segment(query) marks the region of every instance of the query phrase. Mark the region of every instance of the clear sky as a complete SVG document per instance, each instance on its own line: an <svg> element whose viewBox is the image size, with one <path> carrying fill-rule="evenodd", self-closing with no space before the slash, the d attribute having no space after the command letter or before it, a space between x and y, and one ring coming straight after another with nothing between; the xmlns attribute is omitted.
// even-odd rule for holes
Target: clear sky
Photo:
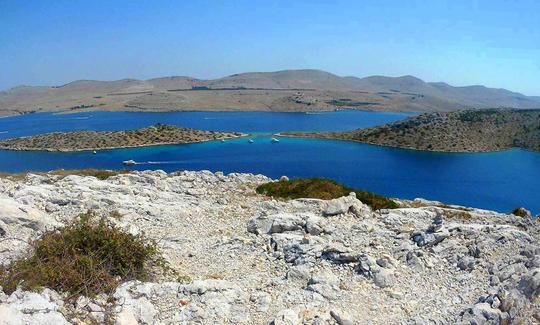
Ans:
<svg viewBox="0 0 540 325"><path fill-rule="evenodd" d="M457 86L475 84L514 90L530 95L540 95L540 1L536 0L452 0L423 0L277 1L266 0L236 1L232 0L214 1L179 0L175 1L82 1L0 0L0 90L19 85L56 85L79 79L109 80L127 78L143 79L161 76L186 75L201 78L213 78L241 72L309 68L321 69L340 75L366 76L375 74L393 76L411 74L428 81L444 81Z"/></svg>

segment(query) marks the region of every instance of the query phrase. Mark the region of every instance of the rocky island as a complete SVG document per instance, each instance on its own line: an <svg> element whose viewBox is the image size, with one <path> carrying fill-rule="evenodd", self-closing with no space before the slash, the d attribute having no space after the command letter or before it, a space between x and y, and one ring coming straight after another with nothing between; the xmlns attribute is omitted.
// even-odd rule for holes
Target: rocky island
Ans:
<svg viewBox="0 0 540 325"><path fill-rule="evenodd" d="M133 130L121 131L86 131L64 132L56 132L24 137L15 138L0 140L0 149L9 150L32 150L55 151L80 151L124 148L174 144L182 144L216 140L228 139L243 136L243 133L233 132L235 133L228 132L206 131L161 124L157 124L152 126Z"/></svg>
<svg viewBox="0 0 540 325"><path fill-rule="evenodd" d="M283 135L344 140L394 147L422 150L449 152L480 152L504 150L514 148L521 148L529 150L540 151L540 110L486 109L488 110L468 110L440 113L427 113L389 124L369 128L350 131L306 133L283 133Z"/></svg>
<svg viewBox="0 0 540 325"><path fill-rule="evenodd" d="M540 320L540 222L524 209L517 215L448 205L422 200L396 200L386 208L375 210L359 199L383 200L361 192L330 199L285 198L284 190L292 190L295 197L313 184L284 183L288 186L271 186L275 181L262 175L213 173L207 171L166 173L160 170L107 175L102 177L48 174L29 174L12 179L0 178L0 287L0 324L395 324L534 324ZM72 246L68 238L83 242L86 250L101 237L76 237L78 231L85 233L96 229L108 236L107 245L126 251L119 243L129 244L132 252L125 256L115 250L111 254L120 261L132 263L145 254L161 252L161 263L175 272L151 272L110 278L101 273L86 282L81 280L67 268L50 268L50 262L33 258L62 248L55 239ZM73 224L76 217L89 211L103 218L92 227L88 218L79 226ZM58 285L32 289L40 274ZM84 289L73 292L64 282L57 283L59 273ZM117 284L104 288L91 286L108 282ZM134 245L143 238L154 245ZM64 251L51 260L60 261L68 252ZM311 190L327 195L327 187ZM28 267L37 264L38 272L30 273ZM99 288L105 293L82 294ZM281 194L278 200L267 195L274 192ZM75 258L81 259L82 250L75 250Z"/></svg>

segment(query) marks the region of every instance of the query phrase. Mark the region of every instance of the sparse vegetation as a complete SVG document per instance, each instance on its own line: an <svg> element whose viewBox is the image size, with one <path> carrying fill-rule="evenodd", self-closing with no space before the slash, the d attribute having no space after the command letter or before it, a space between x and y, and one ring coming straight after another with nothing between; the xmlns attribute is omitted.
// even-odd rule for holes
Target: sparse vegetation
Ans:
<svg viewBox="0 0 540 325"><path fill-rule="evenodd" d="M327 101L328 104L339 107L356 107L367 106L378 105L378 103L374 102L353 101L349 99L335 99Z"/></svg>
<svg viewBox="0 0 540 325"><path fill-rule="evenodd" d="M32 251L28 257L18 260L9 265L0 268L0 285L6 293L10 294L19 286L26 290L35 290L46 287L59 291L69 293L72 298L80 295L91 296L102 293L111 293L120 282L134 279L143 280L148 278L152 262L159 266L161 259L156 244L140 236L134 236L108 224L104 218L98 218L90 212L79 216L69 225L61 229L47 232L31 243Z"/></svg>
<svg viewBox="0 0 540 325"><path fill-rule="evenodd" d="M358 199L375 210L386 208L398 208L398 205L392 200L380 195L348 187L331 180L320 178L307 178L305 179L297 179L265 183L256 188L257 193L273 197L289 199L306 198L314 198L328 200L345 196L352 192L356 193Z"/></svg>
<svg viewBox="0 0 540 325"><path fill-rule="evenodd" d="M423 150L457 152L472 152L495 151L513 148L522 148L530 150L540 151L540 110L485 109L487 110L468 110L440 113L428 113L385 125L349 131L308 133L281 133L286 135L346 140L388 146Z"/></svg>
<svg viewBox="0 0 540 325"><path fill-rule="evenodd" d="M512 213L513 214L520 217L526 217L530 214L529 213L526 209L522 207L518 207L513 210Z"/></svg>
<svg viewBox="0 0 540 325"><path fill-rule="evenodd" d="M97 178L101 180L105 180L113 176L129 173L130 169L112 170L97 169L90 168L88 169L70 170L66 170L62 169L50 171L45 173L41 172L15 173L0 173L0 178L6 178L12 180L22 180L30 173L40 175L46 175L46 174L59 176L62 178L71 175L88 176L92 176Z"/></svg>
<svg viewBox="0 0 540 325"><path fill-rule="evenodd" d="M160 124L158 124L148 127L134 130L120 131L104 131L100 132L92 131L60 132L47 133L38 135L0 140L0 149L13 150L35 150L58 151L79 151L148 146L168 144L178 144L230 138L241 136L241 133L235 133L207 131Z"/></svg>

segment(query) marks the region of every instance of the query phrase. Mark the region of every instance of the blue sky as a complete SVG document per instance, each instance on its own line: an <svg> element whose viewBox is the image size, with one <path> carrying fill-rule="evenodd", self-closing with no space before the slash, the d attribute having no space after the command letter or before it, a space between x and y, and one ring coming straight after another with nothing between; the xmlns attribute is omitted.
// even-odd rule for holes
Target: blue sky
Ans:
<svg viewBox="0 0 540 325"><path fill-rule="evenodd" d="M369 1L135 1L22 1L0 0L0 90L22 84L35 85L56 85L79 79L111 80L125 78L148 78L172 75L186 75L202 78L213 78L241 72L309 68L321 69L340 75L366 76L371 75L414 75L428 81L444 81L456 86L476 84L519 91L529 95L540 95L540 0L508 1L497 0Z"/></svg>

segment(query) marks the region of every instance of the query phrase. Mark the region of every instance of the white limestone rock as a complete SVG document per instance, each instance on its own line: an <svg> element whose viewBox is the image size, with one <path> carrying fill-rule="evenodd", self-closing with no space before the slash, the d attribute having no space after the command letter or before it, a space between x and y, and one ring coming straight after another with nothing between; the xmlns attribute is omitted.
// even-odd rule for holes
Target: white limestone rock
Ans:
<svg viewBox="0 0 540 325"><path fill-rule="evenodd" d="M70 324L59 310L63 303L59 296L51 290L45 289L40 293L30 292L17 290L10 295L5 302L0 303L0 325L39 325L68 325Z"/></svg>

